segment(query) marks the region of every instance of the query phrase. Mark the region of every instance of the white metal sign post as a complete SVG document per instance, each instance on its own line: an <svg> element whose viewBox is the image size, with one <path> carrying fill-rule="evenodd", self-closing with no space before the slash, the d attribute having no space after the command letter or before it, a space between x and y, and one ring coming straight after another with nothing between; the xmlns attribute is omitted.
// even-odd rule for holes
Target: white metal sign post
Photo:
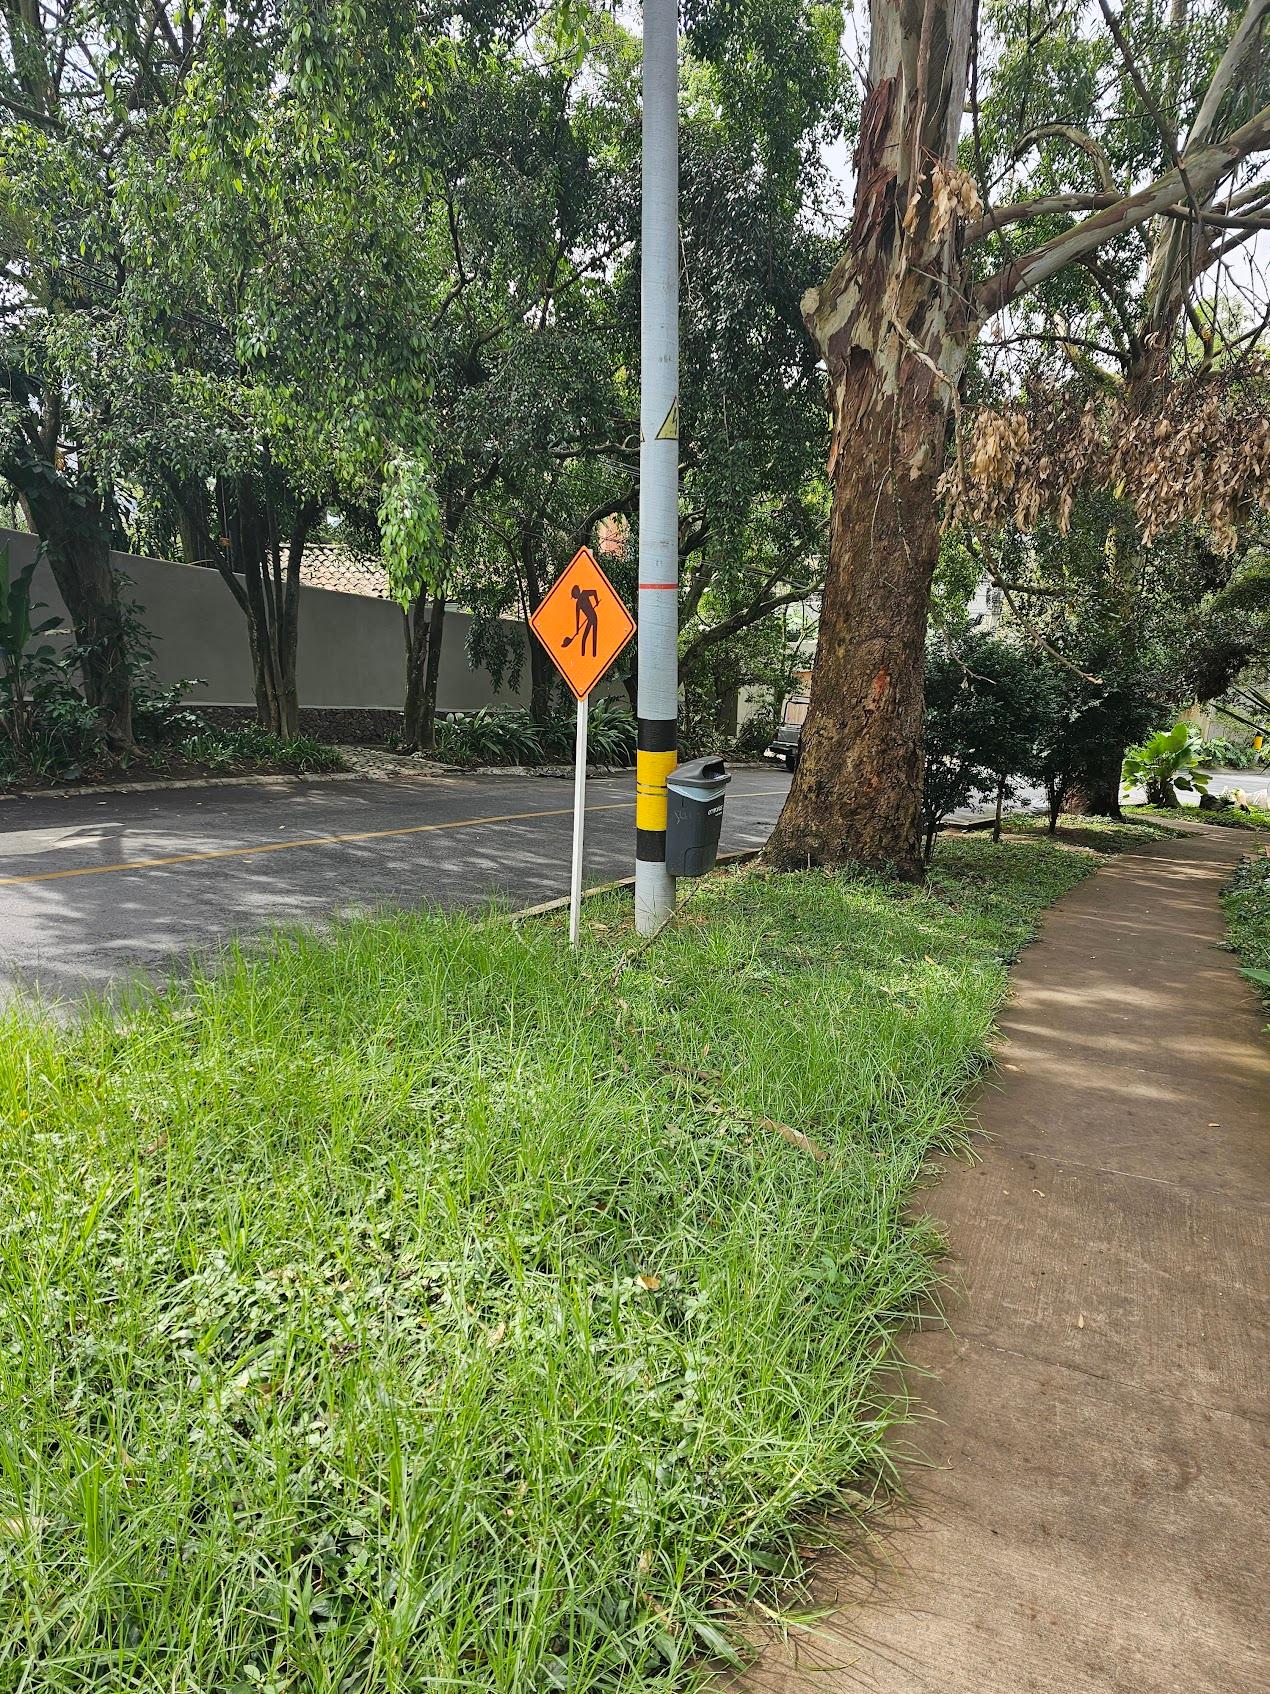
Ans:
<svg viewBox="0 0 1270 1694"><path fill-rule="evenodd" d="M589 695L578 699L575 753L575 770L569 930L570 945L576 949L579 943L580 913L584 843L585 804L589 703Z"/></svg>
<svg viewBox="0 0 1270 1694"><path fill-rule="evenodd" d="M589 696L635 632L635 622L589 549L580 549L530 619L530 628L551 657L577 701L569 935L572 946L578 946L583 861Z"/></svg>

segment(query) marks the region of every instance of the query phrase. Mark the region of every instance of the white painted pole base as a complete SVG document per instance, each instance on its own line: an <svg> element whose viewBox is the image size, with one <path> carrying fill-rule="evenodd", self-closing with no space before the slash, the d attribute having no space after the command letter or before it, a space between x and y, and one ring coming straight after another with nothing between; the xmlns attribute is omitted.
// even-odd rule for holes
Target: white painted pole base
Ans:
<svg viewBox="0 0 1270 1694"><path fill-rule="evenodd" d="M637 933L642 936L651 936L658 932L671 917L675 908L675 880L667 873L665 862L637 861L635 867L635 924Z"/></svg>
<svg viewBox="0 0 1270 1694"><path fill-rule="evenodd" d="M589 699L583 698L578 702L575 750L575 772L569 930L570 946L576 949L579 944L580 924L580 909L584 848L585 803L587 764Z"/></svg>

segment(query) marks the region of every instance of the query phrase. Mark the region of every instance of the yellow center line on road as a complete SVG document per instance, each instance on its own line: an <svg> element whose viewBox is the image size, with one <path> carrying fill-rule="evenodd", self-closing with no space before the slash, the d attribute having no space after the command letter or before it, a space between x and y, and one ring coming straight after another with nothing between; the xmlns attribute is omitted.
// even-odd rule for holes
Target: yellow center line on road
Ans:
<svg viewBox="0 0 1270 1694"><path fill-rule="evenodd" d="M571 806L510 814L494 815L369 831L313 836L236 848L215 849L109 864L69 868L0 878L0 888L57 880L125 872L231 858L241 858L298 849L352 843L474 827L573 815ZM586 813L635 807L635 797L626 800L586 806ZM772 790L760 790L734 794L733 799L760 797Z"/></svg>

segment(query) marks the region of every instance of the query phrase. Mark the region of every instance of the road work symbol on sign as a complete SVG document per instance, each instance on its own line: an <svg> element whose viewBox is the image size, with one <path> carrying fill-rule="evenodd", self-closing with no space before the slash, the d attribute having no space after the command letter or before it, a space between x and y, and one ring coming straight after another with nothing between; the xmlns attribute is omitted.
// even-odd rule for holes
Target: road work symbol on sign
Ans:
<svg viewBox="0 0 1270 1694"><path fill-rule="evenodd" d="M581 632L580 656L585 658L589 639L593 657L598 649L598 591L575 584L570 591L576 606L577 612L574 632L562 641L562 649L567 649Z"/></svg>
<svg viewBox="0 0 1270 1694"><path fill-rule="evenodd" d="M583 865L589 695L635 632L635 622L588 547L578 551L530 619L530 626L577 699L569 935L571 947L578 947L580 937L580 908Z"/></svg>
<svg viewBox="0 0 1270 1694"><path fill-rule="evenodd" d="M585 700L634 634L635 622L588 547L579 550L531 617L531 629L553 660L576 699Z"/></svg>

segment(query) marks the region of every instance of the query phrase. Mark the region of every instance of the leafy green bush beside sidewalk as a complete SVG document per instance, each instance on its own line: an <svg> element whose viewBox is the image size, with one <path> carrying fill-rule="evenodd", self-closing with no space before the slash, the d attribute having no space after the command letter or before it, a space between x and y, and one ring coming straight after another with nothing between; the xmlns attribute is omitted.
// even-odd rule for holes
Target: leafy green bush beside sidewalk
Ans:
<svg viewBox="0 0 1270 1694"><path fill-rule="evenodd" d="M701 886L672 931L639 952L617 899L592 903L577 961L554 926L421 915L354 920L328 938L282 937L267 956L241 956L117 1020L100 1011L71 1032L13 1009L0 1033L0 1686L25 1689L385 1690L667 1690L688 1683L697 1656L726 1646L739 1602L797 1565L801 1525L848 1480L877 1477L894 1406L880 1370L893 1336L935 1274L932 1230L904 1208L925 1159L960 1134L963 1090L984 1061L1011 959L1042 909L1095 863L1044 844L944 843L924 892L818 875L733 874Z"/></svg>
<svg viewBox="0 0 1270 1694"><path fill-rule="evenodd" d="M1163 807L1133 806L1125 808L1126 816L1134 818L1145 816L1162 819L1179 818L1184 821L1247 831L1270 828L1270 809L1251 804L1234 806L1227 809L1202 811L1197 808L1180 808L1175 811Z"/></svg>
<svg viewBox="0 0 1270 1694"><path fill-rule="evenodd" d="M1237 954L1245 974L1259 987L1264 998L1270 1005L1270 852L1242 861L1222 897L1231 949Z"/></svg>

